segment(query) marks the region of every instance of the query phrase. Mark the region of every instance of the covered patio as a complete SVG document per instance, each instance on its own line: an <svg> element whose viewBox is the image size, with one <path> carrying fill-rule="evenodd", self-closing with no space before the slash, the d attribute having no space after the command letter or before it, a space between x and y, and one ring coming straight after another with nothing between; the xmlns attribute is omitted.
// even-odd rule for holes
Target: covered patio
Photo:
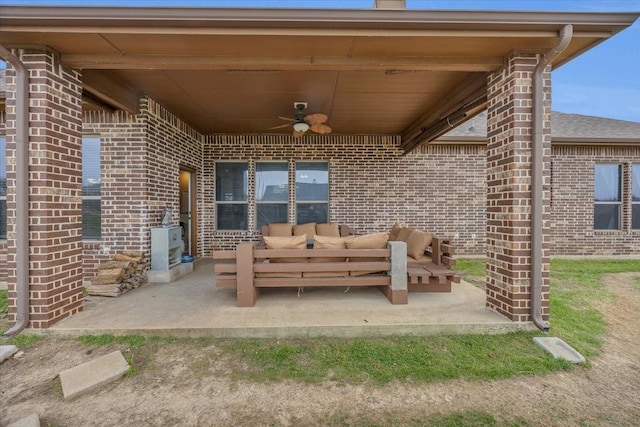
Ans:
<svg viewBox="0 0 640 427"><path fill-rule="evenodd" d="M410 336L427 336L441 333L456 334L499 333L534 328L531 323L513 322L486 307L484 290L463 281L453 285L452 293L410 293L408 305L392 305L377 288L352 288L345 292L344 288L306 288L299 296L296 289L265 289L254 308L237 308L235 289L217 289L214 285L213 259L207 258L195 261L194 272L172 283L150 283L116 298L90 297L85 300L83 311L52 326L45 333L61 336L75 336L83 334L137 334L186 337L285 338L315 337Z"/></svg>
<svg viewBox="0 0 640 427"><path fill-rule="evenodd" d="M445 328L489 331L507 327L528 327L531 320L545 330L549 312L549 259L551 71L628 27L638 18L634 13L553 13L466 11L61 7L7 6L0 16L0 56L8 62L6 101L2 124L7 150L7 239L0 246L9 293L9 318L16 323L10 334L27 327L66 331L159 331L246 336L266 334L319 335L350 328L359 333L427 333ZM283 222L296 223L305 201L296 194L297 168L307 162L321 162L328 172L326 200L320 200L328 211L325 221L346 223L361 235L389 227L395 218L443 236L462 234L461 245L473 239L487 256L487 291L459 284L451 295L411 295L407 306L393 307L375 290L305 292L300 298L293 291L267 291L254 310L240 310L233 304L235 290L215 290L210 255L213 250L235 248L238 243L261 239L255 178L258 163L279 162L283 171L282 188L286 188ZM165 207L175 208L174 225L182 221L180 204L188 211L192 255L203 257L193 275L172 284L147 286L110 302L84 301L81 288L111 252L127 249L150 254L150 235ZM100 143L98 177L99 236L89 240L83 229L87 184L83 176L83 137L92 136ZM489 138L486 147L437 145L434 139L486 108ZM292 115L299 102L327 119L333 133L315 132L305 118ZM451 204L453 191L478 195L476 211L466 209L466 198ZM232 226L218 221L230 206L242 213ZM466 178L467 168L481 168L485 176L476 183ZM218 183L233 175L228 187L239 191L218 192ZM188 192L179 185L183 172L191 179ZM312 131L303 137L293 126L294 122ZM241 165L227 174L222 166L227 162Z"/></svg>

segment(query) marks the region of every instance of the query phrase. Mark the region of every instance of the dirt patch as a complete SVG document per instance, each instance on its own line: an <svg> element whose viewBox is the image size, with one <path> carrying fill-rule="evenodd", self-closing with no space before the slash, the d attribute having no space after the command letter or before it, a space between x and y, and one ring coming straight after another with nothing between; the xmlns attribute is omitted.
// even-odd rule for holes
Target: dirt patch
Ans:
<svg viewBox="0 0 640 427"><path fill-rule="evenodd" d="M70 402L63 401L57 374L61 371L117 348L130 355L126 346L104 346L87 355L88 348L74 340L46 339L27 349L23 357L6 361L0 368L0 425L37 412L43 425L68 426L104 425L109 426L140 425L291 425L413 425L432 415L466 411L487 412L506 422L550 426L636 426L640 417L640 343L637 338L640 327L640 291L633 285L638 274L625 273L605 277L606 286L616 294L615 302L600 307L610 327L601 356L591 360L593 369L579 368L572 371L537 377L525 376L505 380L477 382L453 381L424 385L394 383L383 387L367 385L339 385L329 382L317 385L288 382L263 384L236 380L225 364L217 361L218 350L209 343L196 340L187 344L159 344L142 354L136 353L135 365L140 367L139 373Z"/></svg>

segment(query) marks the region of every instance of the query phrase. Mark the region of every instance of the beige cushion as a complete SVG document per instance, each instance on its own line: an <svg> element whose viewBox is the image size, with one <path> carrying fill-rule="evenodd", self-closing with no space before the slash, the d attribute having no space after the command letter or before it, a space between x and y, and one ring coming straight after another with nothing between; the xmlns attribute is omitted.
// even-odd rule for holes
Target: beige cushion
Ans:
<svg viewBox="0 0 640 427"><path fill-rule="evenodd" d="M390 241L394 241L398 240L398 235L403 226L397 222L395 223L394 223L392 227L389 235L389 239Z"/></svg>
<svg viewBox="0 0 640 427"><path fill-rule="evenodd" d="M389 235L385 232L380 232L371 234L359 236L352 236L345 238L345 242L347 249L383 249L387 247L388 239Z"/></svg>
<svg viewBox="0 0 640 427"><path fill-rule="evenodd" d="M316 235L325 236L329 236L340 237L340 232L339 228L338 223L322 223L320 224L316 224Z"/></svg>
<svg viewBox="0 0 640 427"><path fill-rule="evenodd" d="M293 227L293 236L304 235L302 234L307 235L309 239L313 239L316 233L316 223L305 223L307 224L295 225Z"/></svg>
<svg viewBox="0 0 640 427"><path fill-rule="evenodd" d="M269 225L269 236L276 236L287 237L292 236L292 224L288 223L273 223Z"/></svg>
<svg viewBox="0 0 640 427"><path fill-rule="evenodd" d="M345 239L340 237L327 236L319 235L315 235L313 247L315 249L346 249ZM311 257L309 262L345 262L347 258L343 257Z"/></svg>
<svg viewBox="0 0 640 427"><path fill-rule="evenodd" d="M299 272L257 272L255 277L268 278L299 278L303 275ZM270 260L264 260L263 263L268 264Z"/></svg>
<svg viewBox="0 0 640 427"><path fill-rule="evenodd" d="M433 236L431 233L421 231L416 229L417 230L413 230L406 241L407 247L407 254L415 259L419 259L423 257L426 249L431 243Z"/></svg>
<svg viewBox="0 0 640 427"><path fill-rule="evenodd" d="M413 228L409 228L403 227L398 233L396 241L402 241L406 242L408 238L413 230Z"/></svg>
<svg viewBox="0 0 640 427"><path fill-rule="evenodd" d="M353 271L349 272L349 275L352 277L357 277L372 274L381 274L386 272L380 270L376 271L372 270L370 271Z"/></svg>
<svg viewBox="0 0 640 427"><path fill-rule="evenodd" d="M299 236L286 237L276 236L264 236L263 238L268 249L306 249L307 240L307 236L303 234ZM272 258L270 259L272 263L287 263L306 262L308 258L304 257L296 258Z"/></svg>
<svg viewBox="0 0 640 427"><path fill-rule="evenodd" d="M302 273L298 272L258 272L260 273L256 273L256 277L261 278L300 278L302 277Z"/></svg>
<svg viewBox="0 0 640 427"><path fill-rule="evenodd" d="M388 239L388 234L385 232L381 232L362 236L352 236L344 239L347 249L384 249L387 247ZM349 259L350 262L365 262L386 261L387 259L383 257L379 258L351 257ZM380 272L375 270L370 271L364 271L350 272L350 276L357 276Z"/></svg>
<svg viewBox="0 0 640 427"><path fill-rule="evenodd" d="M305 272L303 273L303 277L348 277L348 271L326 271L321 272Z"/></svg>
<svg viewBox="0 0 640 427"><path fill-rule="evenodd" d="M416 259L410 256L407 256L407 267L424 267L425 265L432 264L432 260L430 256L424 256L420 258Z"/></svg>

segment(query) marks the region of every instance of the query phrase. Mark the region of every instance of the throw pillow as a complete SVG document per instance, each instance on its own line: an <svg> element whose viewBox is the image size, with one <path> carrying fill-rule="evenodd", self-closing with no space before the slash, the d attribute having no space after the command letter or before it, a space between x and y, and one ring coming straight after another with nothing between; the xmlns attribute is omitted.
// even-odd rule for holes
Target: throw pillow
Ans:
<svg viewBox="0 0 640 427"><path fill-rule="evenodd" d="M268 249L306 249L307 241L307 236L303 234L299 236L286 237L278 236L264 236L263 238ZM276 263L288 263L307 262L307 257L294 257L292 258L270 258L271 262Z"/></svg>
<svg viewBox="0 0 640 427"><path fill-rule="evenodd" d="M415 229L410 234L406 241L407 247L407 255L415 259L418 259L423 257L426 249L431 243L433 236L431 233L425 232Z"/></svg>
<svg viewBox="0 0 640 427"><path fill-rule="evenodd" d="M298 278L302 277L302 273L298 272L256 272L255 275L256 277L267 278ZM263 263L268 264L270 260L264 260Z"/></svg>
<svg viewBox="0 0 640 427"><path fill-rule="evenodd" d="M384 249L387 247L388 239L388 234L384 232L383 232L360 236L354 236L346 238L345 242L347 249ZM352 257L348 258L350 262L368 262L387 261L385 257L379 258ZM354 271L350 272L350 276L358 276L372 273L376 273L379 271Z"/></svg>
<svg viewBox="0 0 640 427"><path fill-rule="evenodd" d="M268 225L269 229L269 236L275 236L288 237L292 236L292 224L288 223L272 223Z"/></svg>
<svg viewBox="0 0 640 427"><path fill-rule="evenodd" d="M293 227L293 235L296 236L305 234L306 235L312 240L316 233L316 223L305 223L307 224L295 225Z"/></svg>
<svg viewBox="0 0 640 427"><path fill-rule="evenodd" d="M319 235L315 235L313 247L315 249L345 249L346 247L345 239L340 237L327 236ZM346 261L346 257L311 257L309 262L342 262Z"/></svg>
<svg viewBox="0 0 640 427"><path fill-rule="evenodd" d="M344 239L340 237L316 235L314 239L313 249L345 249L346 247ZM348 276L348 271L332 271L310 272L304 272L303 277L343 277ZM310 257L309 259L311 263L326 262L340 262L345 263L347 259L344 257Z"/></svg>
<svg viewBox="0 0 640 427"><path fill-rule="evenodd" d="M398 241L402 241L406 242L411 233L414 229L410 228L403 227L399 232L396 240Z"/></svg>
<svg viewBox="0 0 640 427"><path fill-rule="evenodd" d="M398 235L403 226L397 222L395 223L394 223L392 227L389 235L389 239L390 241L394 241L398 240Z"/></svg>
<svg viewBox="0 0 640 427"><path fill-rule="evenodd" d="M316 235L327 236L340 237L340 233L338 223L322 223L320 224L316 224Z"/></svg>
<svg viewBox="0 0 640 427"><path fill-rule="evenodd" d="M387 247L388 239L389 235L385 232L380 232L371 234L359 236L351 236L345 239L345 242L347 249L383 249Z"/></svg>

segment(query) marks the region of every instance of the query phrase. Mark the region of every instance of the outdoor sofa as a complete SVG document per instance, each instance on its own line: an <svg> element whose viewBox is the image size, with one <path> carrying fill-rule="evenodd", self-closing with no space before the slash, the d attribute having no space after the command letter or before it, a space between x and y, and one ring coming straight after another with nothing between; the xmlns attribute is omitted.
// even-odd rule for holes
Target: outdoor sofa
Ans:
<svg viewBox="0 0 640 427"><path fill-rule="evenodd" d="M453 248L449 240L433 238L429 233L408 229L402 232L394 226L390 232L373 233L359 236L349 236L348 228L344 226L311 223L298 226L287 224L270 224L264 234L262 243L240 243L234 251L214 251L216 282L217 288L235 288L237 292L237 303L239 307L252 307L255 303L261 287L335 287L378 286L392 304L407 304L409 291L428 292L446 292L451 290L451 282L460 280L449 267L453 265Z"/></svg>

